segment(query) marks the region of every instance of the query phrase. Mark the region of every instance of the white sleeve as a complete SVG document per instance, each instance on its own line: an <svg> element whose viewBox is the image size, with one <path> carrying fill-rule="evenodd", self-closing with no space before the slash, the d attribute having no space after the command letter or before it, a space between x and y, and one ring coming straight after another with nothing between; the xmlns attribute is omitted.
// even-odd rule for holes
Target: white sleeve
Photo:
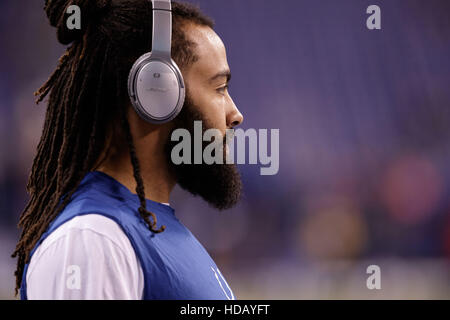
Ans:
<svg viewBox="0 0 450 320"><path fill-rule="evenodd" d="M44 240L33 255L26 276L28 299L142 299L143 289L143 273L140 263L128 238L116 222L104 216L96 214L91 214L75 217L59 227Z"/></svg>

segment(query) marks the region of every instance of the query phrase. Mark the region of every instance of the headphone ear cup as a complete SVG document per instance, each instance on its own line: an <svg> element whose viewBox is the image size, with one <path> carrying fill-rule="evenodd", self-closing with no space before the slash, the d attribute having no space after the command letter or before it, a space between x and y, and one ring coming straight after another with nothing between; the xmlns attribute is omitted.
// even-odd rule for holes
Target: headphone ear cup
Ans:
<svg viewBox="0 0 450 320"><path fill-rule="evenodd" d="M151 58L151 54L146 54L137 60L130 73L128 84L130 98L133 106L137 113L145 120L152 123L165 123L175 118L180 111L184 103L185 93L183 78L179 69L173 61L169 63L163 59Z"/></svg>
<svg viewBox="0 0 450 320"><path fill-rule="evenodd" d="M184 103L185 95L185 88L183 78L181 72L176 64L171 57L172 12L171 9L171 0L152 0L153 24L152 51L141 56L134 64L130 72L128 80L128 90L132 105L138 114L145 120L151 123L165 123L175 118L180 111Z"/></svg>

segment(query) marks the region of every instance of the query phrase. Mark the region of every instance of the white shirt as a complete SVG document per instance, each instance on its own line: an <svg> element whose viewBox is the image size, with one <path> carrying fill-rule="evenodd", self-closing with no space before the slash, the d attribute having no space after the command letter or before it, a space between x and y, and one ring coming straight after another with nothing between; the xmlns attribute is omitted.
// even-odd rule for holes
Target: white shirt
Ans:
<svg viewBox="0 0 450 320"><path fill-rule="evenodd" d="M143 271L133 248L127 236L118 224L111 219L99 214L89 214L75 217L61 225L48 236L37 249L31 259L26 276L27 290L27 299L141 299L143 295L144 282Z"/></svg>

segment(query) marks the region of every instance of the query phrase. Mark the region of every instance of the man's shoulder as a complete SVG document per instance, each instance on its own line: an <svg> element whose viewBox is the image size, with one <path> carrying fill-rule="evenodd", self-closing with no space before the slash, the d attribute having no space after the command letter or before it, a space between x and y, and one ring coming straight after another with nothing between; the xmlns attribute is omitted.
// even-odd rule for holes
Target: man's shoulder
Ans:
<svg viewBox="0 0 450 320"><path fill-rule="evenodd" d="M118 246L122 248L128 245L129 241L126 235L118 224L112 219L103 215L94 213L90 213L88 214L78 215L63 223L50 233L46 239L41 244L39 248L41 252L56 242L68 237L74 238L78 238L83 236L87 238L91 235L95 235L111 241Z"/></svg>

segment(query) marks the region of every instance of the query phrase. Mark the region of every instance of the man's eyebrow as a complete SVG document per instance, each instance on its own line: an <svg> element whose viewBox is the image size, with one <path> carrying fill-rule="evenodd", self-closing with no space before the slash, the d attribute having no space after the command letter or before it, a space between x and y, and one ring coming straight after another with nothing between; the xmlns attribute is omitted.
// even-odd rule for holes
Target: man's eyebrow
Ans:
<svg viewBox="0 0 450 320"><path fill-rule="evenodd" d="M222 77L226 77L227 79L227 83L230 82L231 78L231 74L230 70L224 70L219 72L209 79L209 81L210 83L217 79Z"/></svg>

